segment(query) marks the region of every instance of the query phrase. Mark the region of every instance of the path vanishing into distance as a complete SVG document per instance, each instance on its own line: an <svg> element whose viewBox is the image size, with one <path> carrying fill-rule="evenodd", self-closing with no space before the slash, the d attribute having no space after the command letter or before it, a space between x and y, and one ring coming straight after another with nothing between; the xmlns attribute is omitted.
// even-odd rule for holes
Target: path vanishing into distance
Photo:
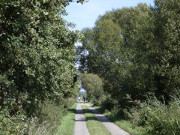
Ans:
<svg viewBox="0 0 180 135"><path fill-rule="evenodd" d="M78 103L76 109L75 122L74 135L90 135L90 134L86 125L86 120L82 110L81 105L86 105L88 108L89 109L93 112L98 120L102 122L107 129L108 129L111 134L112 135L131 135L125 131L115 124L113 123L103 115L100 113L95 109L88 104L87 103L83 104L85 103Z"/></svg>
<svg viewBox="0 0 180 135"><path fill-rule="evenodd" d="M81 105L82 104L78 103L76 108L75 121L74 135L90 135L90 134L86 125L86 120L84 115L83 114L82 107L81 109Z"/></svg>

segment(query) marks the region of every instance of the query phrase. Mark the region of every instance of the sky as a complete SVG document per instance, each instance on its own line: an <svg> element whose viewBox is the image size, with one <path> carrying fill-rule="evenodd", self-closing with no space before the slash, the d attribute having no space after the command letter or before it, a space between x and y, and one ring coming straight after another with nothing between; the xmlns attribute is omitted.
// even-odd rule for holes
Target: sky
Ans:
<svg viewBox="0 0 180 135"><path fill-rule="evenodd" d="M67 10L68 14L67 16L64 16L64 19L75 24L76 24L75 31L76 29L81 31L82 29L87 27L91 28L95 25L95 21L97 20L100 15L104 15L107 11L112 11L112 9L120 9L124 7L133 7L137 6L138 3L145 3L148 5L149 5L153 6L154 0L89 0L89 1L83 4L78 3L74 2L70 4L70 5L66 7L66 12ZM81 92L85 92L85 91L81 86Z"/></svg>
<svg viewBox="0 0 180 135"><path fill-rule="evenodd" d="M76 24L76 25L75 29L80 30L87 27L91 28L94 26L95 22L98 18L100 15L104 15L107 11L111 11L113 9L120 9L124 7L133 7L137 6L138 3L145 3L152 6L154 5L154 0L89 0L89 1L83 4L78 3L74 2L67 6L66 9L68 13L68 15L64 17L66 21Z"/></svg>

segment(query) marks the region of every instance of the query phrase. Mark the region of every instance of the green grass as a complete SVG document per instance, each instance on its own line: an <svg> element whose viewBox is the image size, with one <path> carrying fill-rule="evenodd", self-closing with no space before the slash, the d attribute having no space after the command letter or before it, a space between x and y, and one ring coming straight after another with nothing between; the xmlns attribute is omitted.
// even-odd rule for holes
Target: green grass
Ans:
<svg viewBox="0 0 180 135"><path fill-rule="evenodd" d="M57 135L73 135L74 133L74 127L75 123L74 118L75 120L76 106L78 104L74 104L69 110L66 116L62 119L62 123L59 130L58 131Z"/></svg>
<svg viewBox="0 0 180 135"><path fill-rule="evenodd" d="M129 121L123 120L118 120L114 121L114 123L126 131L132 135L146 135L146 132L144 128L142 127L138 127L134 125L134 124Z"/></svg>
<svg viewBox="0 0 180 135"><path fill-rule="evenodd" d="M96 116L92 113L92 111L88 109L88 107L83 105L82 107L84 115L85 115L87 123L87 126L90 134L93 135L110 135L110 133L102 123L103 122L99 122L101 121L97 120Z"/></svg>
<svg viewBox="0 0 180 135"><path fill-rule="evenodd" d="M99 107L95 106L94 108L95 108L104 115L110 120L120 127L124 130L131 134L132 135L147 135L147 134L146 130L142 127L137 126L132 123L133 122L127 121L123 119L119 116L118 115L113 113L109 111L105 111L104 113L104 109L103 109Z"/></svg>

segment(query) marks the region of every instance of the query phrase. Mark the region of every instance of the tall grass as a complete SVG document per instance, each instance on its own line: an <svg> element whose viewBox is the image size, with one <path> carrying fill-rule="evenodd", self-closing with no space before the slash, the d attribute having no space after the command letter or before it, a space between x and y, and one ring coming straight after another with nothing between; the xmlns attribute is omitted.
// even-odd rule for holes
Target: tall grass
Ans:
<svg viewBox="0 0 180 135"><path fill-rule="evenodd" d="M73 135L74 131L75 120L73 119L75 119L76 107L77 104L75 104L69 109L68 110L68 111L65 117L63 117L61 126L60 127L58 131L57 135Z"/></svg>
<svg viewBox="0 0 180 135"><path fill-rule="evenodd" d="M40 109L41 111L38 118L36 117L29 119L26 123L28 126L19 132L20 135L22 134L33 135L56 135L58 134L58 130L62 122L62 118L66 115L67 112L69 107L74 103L74 100L72 99L68 99L65 104L61 105L58 105L52 102L48 101L47 101L40 105Z"/></svg>
<svg viewBox="0 0 180 135"><path fill-rule="evenodd" d="M168 105L165 104L165 102L161 102L155 98L154 96L150 98L149 99L149 100L145 102L140 104L140 107L135 107L130 110L130 112L125 112L130 120L135 124L139 126L145 126L143 127L147 130L147 134L150 135L180 135L180 97L178 96L176 96L172 97L171 102L170 101Z"/></svg>

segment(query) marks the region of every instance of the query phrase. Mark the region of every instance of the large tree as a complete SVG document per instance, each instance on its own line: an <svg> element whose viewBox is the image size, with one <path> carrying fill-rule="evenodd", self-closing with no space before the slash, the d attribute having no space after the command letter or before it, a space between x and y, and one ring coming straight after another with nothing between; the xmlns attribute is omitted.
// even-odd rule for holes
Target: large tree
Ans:
<svg viewBox="0 0 180 135"><path fill-rule="evenodd" d="M81 54L86 53L86 59L83 60L82 69L85 64L86 68L84 69L91 73L95 73L104 79L104 90L109 92L114 99L117 99L123 106L124 100L123 96L130 94L133 100L137 99L146 100L146 94L150 92L154 93L158 98L164 96L167 102L174 92L179 89L180 80L179 79L179 29L180 20L179 17L179 6L180 2L178 1L164 0L166 1L155 0L155 7L150 7L145 4L140 4L136 7L132 8L124 8L120 10L115 10L108 12L103 16L99 17L94 28L83 30L85 37L86 37L82 43Z"/></svg>
<svg viewBox="0 0 180 135"><path fill-rule="evenodd" d="M30 116L35 115L38 110L39 103L48 100L53 101L58 104L64 104L64 100L70 97L74 97L78 93L78 89L76 89L77 82L76 77L76 71L74 62L75 56L75 48L74 44L78 38L78 34L68 29L66 21L62 17L65 13L65 8L72 0L1 0L0 3L0 110L1 116L0 121L5 122L1 119L10 117L7 112L12 116L17 114L19 111L24 112L25 116ZM0 125L6 128L0 130L4 130L8 129L7 122ZM83 2L83 0L79 0L78 2Z"/></svg>

